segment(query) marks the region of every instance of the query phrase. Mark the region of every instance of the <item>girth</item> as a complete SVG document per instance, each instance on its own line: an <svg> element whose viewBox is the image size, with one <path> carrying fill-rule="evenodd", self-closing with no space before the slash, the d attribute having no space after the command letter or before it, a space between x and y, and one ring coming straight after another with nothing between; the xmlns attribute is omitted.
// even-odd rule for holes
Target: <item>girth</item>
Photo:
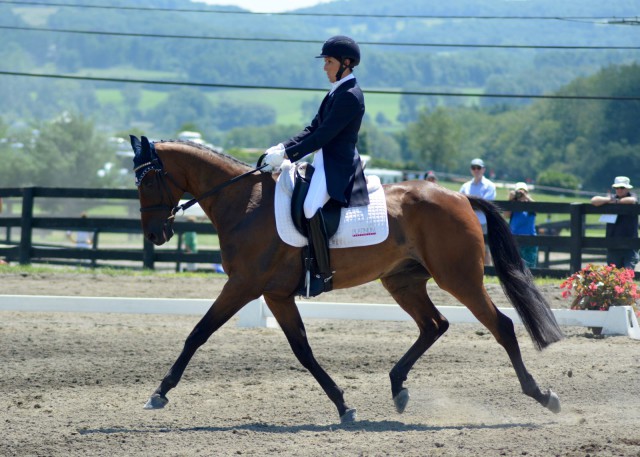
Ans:
<svg viewBox="0 0 640 457"><path fill-rule="evenodd" d="M292 192L291 207L291 214L294 226L303 236L308 237L303 206L307 195L313 174L315 169L310 163L295 164L294 177L294 187ZM336 233L339 225L341 213L341 205L331 198L321 209L324 220L328 239Z"/></svg>

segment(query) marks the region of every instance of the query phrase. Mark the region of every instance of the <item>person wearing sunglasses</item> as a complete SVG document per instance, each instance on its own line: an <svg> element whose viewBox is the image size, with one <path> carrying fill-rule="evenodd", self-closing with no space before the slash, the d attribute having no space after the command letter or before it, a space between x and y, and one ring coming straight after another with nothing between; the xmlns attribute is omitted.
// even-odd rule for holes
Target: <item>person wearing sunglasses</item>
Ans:
<svg viewBox="0 0 640 457"><path fill-rule="evenodd" d="M606 223L606 238L638 238L638 231L639 227L638 216L631 214L607 214L602 216L600 220ZM605 204L638 204L638 199L636 194L631 192L633 188L628 177L624 176L617 176L612 185L613 193L606 196L594 196L590 202L595 206L601 206ZM632 249L626 249L607 249L607 264L613 264L619 268L634 269L639 260L638 250Z"/></svg>
<svg viewBox="0 0 640 457"><path fill-rule="evenodd" d="M473 178L462 185L460 192L466 195L476 196L488 200L495 200L496 196L496 187L494 183L484 176L486 168L483 159L476 158L471 161L470 168ZM484 235L487 233L487 225L486 216L480 210L475 212L481 224ZM485 242L485 265L491 265L492 263L490 252L487 244Z"/></svg>

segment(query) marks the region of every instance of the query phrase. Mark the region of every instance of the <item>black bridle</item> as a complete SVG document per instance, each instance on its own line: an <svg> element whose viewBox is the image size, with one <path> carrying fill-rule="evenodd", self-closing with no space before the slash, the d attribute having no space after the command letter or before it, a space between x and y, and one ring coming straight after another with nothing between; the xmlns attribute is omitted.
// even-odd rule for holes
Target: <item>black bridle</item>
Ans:
<svg viewBox="0 0 640 457"><path fill-rule="evenodd" d="M170 214L167 218L167 222L171 221L175 218L179 211L185 211L200 201L218 192L228 186L268 166L267 164L261 164L263 157L262 155L258 161L257 167L240 175L234 177L214 187L200 196L192 199L181 205L174 205L172 197L171 190L167 181L168 180L177 188L184 193L187 193L164 169L162 164L157 158L134 169L134 173L148 166L148 171L152 170L156 171L156 177L159 181L163 192L163 196L160 204L144 207L140 207L140 212L148 212L169 210ZM163 203L165 193L168 195L169 205ZM145 176L139 181L141 183Z"/></svg>

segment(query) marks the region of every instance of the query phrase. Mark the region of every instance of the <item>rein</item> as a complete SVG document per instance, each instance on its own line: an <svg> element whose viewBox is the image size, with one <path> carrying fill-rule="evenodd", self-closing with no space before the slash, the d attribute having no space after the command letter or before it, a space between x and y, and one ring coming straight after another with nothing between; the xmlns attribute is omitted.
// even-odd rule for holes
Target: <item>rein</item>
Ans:
<svg viewBox="0 0 640 457"><path fill-rule="evenodd" d="M174 205L172 202L170 189L164 177L168 178L177 188L185 192L168 173L164 169L161 163L155 160L137 167L135 171L145 166L154 165L159 166L155 170L161 173L156 175L161 181L163 192L167 194L169 198L169 205L161 204L140 208L140 212L146 212L170 209L170 214L166 220L174 220L178 212L186 210L200 201L218 192L228 186L268 166L267 164L260 165L253 169L240 175L234 177L214 187L200 196L192 199L181 205Z"/></svg>
<svg viewBox="0 0 640 457"><path fill-rule="evenodd" d="M263 169L269 165L265 164L253 169L240 175L234 177L229 180L218 185L214 187L200 196L201 197L194 198L181 205L177 205L172 209L170 217L174 218L177 212L186 210L198 202L216 193L226 187L242 179L247 176Z"/></svg>

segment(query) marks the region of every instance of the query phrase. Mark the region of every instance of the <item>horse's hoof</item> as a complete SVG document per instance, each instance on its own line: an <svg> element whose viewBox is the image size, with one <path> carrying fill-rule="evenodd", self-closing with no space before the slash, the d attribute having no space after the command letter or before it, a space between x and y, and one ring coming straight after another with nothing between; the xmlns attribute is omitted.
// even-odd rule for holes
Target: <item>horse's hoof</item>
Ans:
<svg viewBox="0 0 640 457"><path fill-rule="evenodd" d="M357 411L355 408L351 408L346 411L340 418L342 424L347 423L355 422L356 420L357 415Z"/></svg>
<svg viewBox="0 0 640 457"><path fill-rule="evenodd" d="M561 411L561 407L559 398L553 391L549 390L548 392L549 394L549 398L546 405L544 406L554 413L558 413Z"/></svg>
<svg viewBox="0 0 640 457"><path fill-rule="evenodd" d="M166 397L159 394L153 394L144 406L144 409L162 409L167 404L169 400Z"/></svg>
<svg viewBox="0 0 640 457"><path fill-rule="evenodd" d="M409 389L403 388L393 399L397 413L403 413L407 405L410 398L408 390Z"/></svg>

